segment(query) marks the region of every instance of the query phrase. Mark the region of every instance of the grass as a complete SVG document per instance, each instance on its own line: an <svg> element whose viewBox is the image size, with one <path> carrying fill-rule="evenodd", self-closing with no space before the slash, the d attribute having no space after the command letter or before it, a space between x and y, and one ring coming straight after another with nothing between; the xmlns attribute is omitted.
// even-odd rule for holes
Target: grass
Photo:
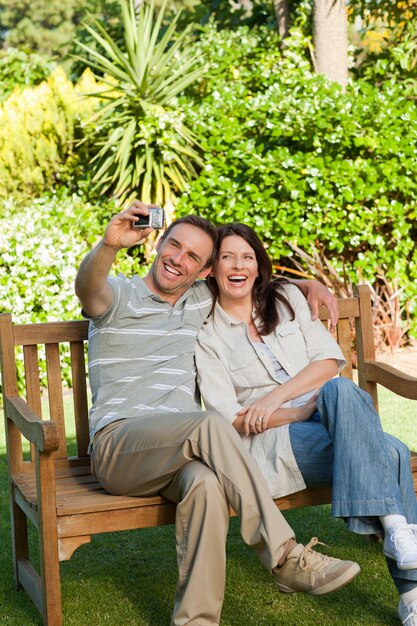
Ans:
<svg viewBox="0 0 417 626"><path fill-rule="evenodd" d="M381 547L347 531L342 521L331 519L328 506L286 511L285 516L296 532L298 541L306 542L315 535L331 546L331 555L357 561L362 567L362 574L347 587L329 596L315 597L300 594L286 595L278 593L274 588L272 577L263 568L252 551L242 543L237 519L231 520L227 549L228 557L226 590L221 626L334 626L387 626L399 624L396 614L397 593L387 571ZM64 626L165 626L169 624L177 575L174 530L172 526L114 533L93 537L91 543L80 547L69 561L61 564ZM39 614L24 592L16 591L13 581L3 419L0 424L0 575L0 625L37 626L42 623ZM412 448L417 450L417 404L401 399L382 389L380 393L381 417L385 430L405 441ZM31 550L35 555L37 549L35 536L31 532Z"/></svg>

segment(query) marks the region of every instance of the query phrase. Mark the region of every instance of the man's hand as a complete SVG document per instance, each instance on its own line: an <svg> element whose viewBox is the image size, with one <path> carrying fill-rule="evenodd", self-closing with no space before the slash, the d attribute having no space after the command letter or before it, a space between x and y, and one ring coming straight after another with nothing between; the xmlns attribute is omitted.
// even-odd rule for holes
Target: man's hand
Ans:
<svg viewBox="0 0 417 626"><path fill-rule="evenodd" d="M158 205L146 205L138 200L134 200L128 208L113 216L108 225L104 234L103 243L117 250L124 248L128 248L145 240L153 230L152 228L138 229L134 228L133 225L139 215L149 215L149 209Z"/></svg>
<svg viewBox="0 0 417 626"><path fill-rule="evenodd" d="M311 317L313 321L319 318L319 310L322 305L326 306L329 312L330 320L330 331L335 331L339 318L339 314L337 302L337 298L319 281L315 279L302 279L287 278L291 284L297 286L306 298L311 311Z"/></svg>
<svg viewBox="0 0 417 626"><path fill-rule="evenodd" d="M292 279L289 281L295 285L300 289L307 300L311 311L312 320L318 319L320 306L325 305L329 311L330 319L330 330L334 331L337 325L339 314L337 303L337 298L319 281L315 279L304 280Z"/></svg>
<svg viewBox="0 0 417 626"><path fill-rule="evenodd" d="M307 294L306 297L311 310L313 321L319 317L319 310L321 305L327 306L330 316L330 330L334 332L339 318L339 314L336 297L320 282L314 279L306 281Z"/></svg>
<svg viewBox="0 0 417 626"><path fill-rule="evenodd" d="M128 248L144 240L153 229L149 228L143 229L134 229L133 224L139 215L148 215L150 205L146 205L136 199L128 208L113 216L106 229L103 239L89 253L83 260L77 274L75 284L75 290L85 313L91 317L101 316L110 306L113 300L113 292L107 280L112 265L119 250L123 248Z"/></svg>

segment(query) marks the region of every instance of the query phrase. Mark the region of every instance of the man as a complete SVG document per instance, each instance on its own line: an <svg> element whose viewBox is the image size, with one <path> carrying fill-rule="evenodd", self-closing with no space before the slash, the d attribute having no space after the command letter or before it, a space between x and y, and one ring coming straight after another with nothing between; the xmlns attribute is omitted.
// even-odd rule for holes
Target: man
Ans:
<svg viewBox="0 0 417 626"><path fill-rule="evenodd" d="M110 493L141 496L159 493L177 503L176 536L179 576L171 625L212 626L219 624L225 584L225 550L230 505L240 517L242 537L247 544L253 546L264 565L273 572L279 589L285 592L304 591L317 595L335 591L359 574L358 564L330 558L313 551L314 539L305 547L295 542L294 534L275 505L256 465L243 447L236 431L219 414L201 411L195 383L194 348L196 335L212 307L211 297L204 283L195 279L207 277L213 262L216 231L209 221L190 215L171 224L157 245L157 255L146 278L108 277L117 252L145 239L151 229L138 231L132 226L139 215L147 215L149 207L136 200L130 207L112 218L100 243L82 262L76 278L76 292L82 304L84 315L90 318L89 347L89 366L93 405L90 417L93 468L98 480Z"/></svg>

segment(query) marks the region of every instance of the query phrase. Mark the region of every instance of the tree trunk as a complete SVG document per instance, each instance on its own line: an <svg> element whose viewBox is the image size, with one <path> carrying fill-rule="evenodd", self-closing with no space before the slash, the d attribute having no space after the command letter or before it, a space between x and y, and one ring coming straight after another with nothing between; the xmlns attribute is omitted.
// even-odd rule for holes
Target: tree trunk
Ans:
<svg viewBox="0 0 417 626"><path fill-rule="evenodd" d="M289 28L289 24L290 20L289 15L288 0L273 0L273 6L276 18L277 24L277 29L279 34L283 40L288 36Z"/></svg>
<svg viewBox="0 0 417 626"><path fill-rule="evenodd" d="M342 86L342 90L345 91L348 77L348 45L347 22L347 12L344 0L315 0L314 5L313 28L313 42L315 53L315 61L316 71L323 74L331 80L338 82Z"/></svg>

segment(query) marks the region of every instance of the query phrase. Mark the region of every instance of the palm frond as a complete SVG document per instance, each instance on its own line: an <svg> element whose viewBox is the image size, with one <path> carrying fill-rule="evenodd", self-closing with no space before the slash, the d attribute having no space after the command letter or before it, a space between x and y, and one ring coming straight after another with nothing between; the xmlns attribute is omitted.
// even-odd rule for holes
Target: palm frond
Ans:
<svg viewBox="0 0 417 626"><path fill-rule="evenodd" d="M161 104L170 100L175 96L184 91L188 86L201 77L203 71L199 68L182 77L173 75L165 80L159 89L155 87L155 96Z"/></svg>
<svg viewBox="0 0 417 626"><path fill-rule="evenodd" d="M195 56L192 51L184 51L183 49L185 41L191 26L188 26L174 42L170 41L175 30L176 25L179 18L180 14L176 15L164 35L156 46L153 52L152 65L155 74L158 74L163 71L166 67L170 67L173 63L173 59L177 53L181 51L181 56L184 62L188 55Z"/></svg>
<svg viewBox="0 0 417 626"><path fill-rule="evenodd" d="M179 190L183 190L186 186L186 182L175 165L171 164L171 166L165 168L165 172L167 176L174 184Z"/></svg>
<svg viewBox="0 0 417 626"><path fill-rule="evenodd" d="M100 72L106 73L121 80L125 80L130 77L126 70L126 57L116 44L102 27L98 21L94 22L96 30L89 26L85 26L90 34L104 50L105 54L101 53L93 47L76 40L76 44L88 54L90 58L81 58L87 65L96 69ZM102 37L98 31L103 31Z"/></svg>
<svg viewBox="0 0 417 626"><path fill-rule="evenodd" d="M189 26L182 33L177 32L179 13L175 14L167 26L165 20L168 0L157 11L153 0L136 10L134 0L121 0L124 31L124 44L117 44L99 22L86 27L95 44L96 48L77 42L85 57L79 56L93 71L104 87L88 95L97 99L100 105L88 122L92 131L96 150L91 160L94 170L94 182L122 199L131 196L133 189L140 193L144 202L154 201L167 202L179 191L183 190L203 163L195 135L185 123L181 109L173 107L174 98L203 75L204 61L190 44Z"/></svg>

